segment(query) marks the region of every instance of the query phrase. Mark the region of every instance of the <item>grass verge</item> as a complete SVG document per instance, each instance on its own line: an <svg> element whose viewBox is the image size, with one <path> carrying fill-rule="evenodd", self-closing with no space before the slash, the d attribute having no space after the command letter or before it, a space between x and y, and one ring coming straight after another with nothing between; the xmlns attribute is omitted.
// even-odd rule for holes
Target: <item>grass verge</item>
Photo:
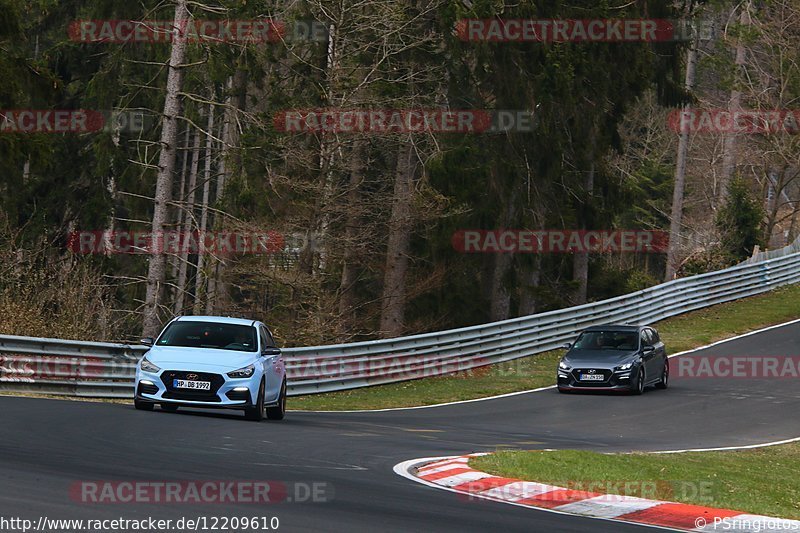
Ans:
<svg viewBox="0 0 800 533"><path fill-rule="evenodd" d="M417 406L478 398L554 385L554 368L562 351L553 351L457 374L340 392L290 398L291 410L338 410L371 409ZM664 320L655 324L670 353L676 353L730 337L800 317L800 285L777 289L765 294L722 304Z"/></svg>
<svg viewBox="0 0 800 533"><path fill-rule="evenodd" d="M541 451L518 451L500 452L470 460L470 466L475 469L500 476L546 483L562 487L612 494L618 494L742 511L754 514L785 518L800 519L800 486L797 482L796 466L800 461L800 442L783 445L746 450L711 452L695 452L675 454L603 454L594 452L569 450L547 452Z"/></svg>

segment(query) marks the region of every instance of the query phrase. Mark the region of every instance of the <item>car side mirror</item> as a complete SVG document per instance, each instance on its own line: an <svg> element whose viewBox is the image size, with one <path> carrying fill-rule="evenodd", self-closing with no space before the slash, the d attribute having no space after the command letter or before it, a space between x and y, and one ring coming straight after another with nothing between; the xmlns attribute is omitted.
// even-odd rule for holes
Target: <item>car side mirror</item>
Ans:
<svg viewBox="0 0 800 533"><path fill-rule="evenodd" d="M274 347L267 347L262 351L262 355L267 356L273 356L280 355L282 351L278 348Z"/></svg>
<svg viewBox="0 0 800 533"><path fill-rule="evenodd" d="M651 345L645 345L642 349L643 353L650 353L654 351L655 349L655 347Z"/></svg>
<svg viewBox="0 0 800 533"><path fill-rule="evenodd" d="M154 342L154 338L150 337L140 338L140 343L147 346L153 346Z"/></svg>
<svg viewBox="0 0 800 533"><path fill-rule="evenodd" d="M566 343L561 346L562 349L567 350L571 349L572 345L572 343Z"/></svg>

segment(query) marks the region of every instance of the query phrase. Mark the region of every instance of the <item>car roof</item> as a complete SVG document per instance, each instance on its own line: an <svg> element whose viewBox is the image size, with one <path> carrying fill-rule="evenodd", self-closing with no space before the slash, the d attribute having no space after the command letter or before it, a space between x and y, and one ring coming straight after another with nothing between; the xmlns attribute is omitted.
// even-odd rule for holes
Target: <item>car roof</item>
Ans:
<svg viewBox="0 0 800 533"><path fill-rule="evenodd" d="M254 326L257 322L257 321L250 319L215 316L181 316L176 319L176 321L187 322L204 322L228 324Z"/></svg>
<svg viewBox="0 0 800 533"><path fill-rule="evenodd" d="M609 324L605 325L598 325L587 328L583 331L611 331L609 330L618 331L639 331L639 330L650 326L634 325L624 325Z"/></svg>

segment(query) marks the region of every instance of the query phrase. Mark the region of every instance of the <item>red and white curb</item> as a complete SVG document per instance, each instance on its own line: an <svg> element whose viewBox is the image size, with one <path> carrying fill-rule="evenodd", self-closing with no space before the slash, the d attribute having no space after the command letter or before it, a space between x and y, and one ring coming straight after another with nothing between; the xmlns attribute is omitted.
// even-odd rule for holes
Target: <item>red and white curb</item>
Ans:
<svg viewBox="0 0 800 533"><path fill-rule="evenodd" d="M800 521L748 514L738 511L625 496L575 490L539 483L501 477L471 469L468 464L469 458L486 454L473 454L461 456L422 458L405 461L394 466L394 471L399 475L430 486L455 492L469 497L495 501L552 512L575 515L603 520L634 523L664 529L705 532L720 531L742 533L757 533L765 531L800 531Z"/></svg>

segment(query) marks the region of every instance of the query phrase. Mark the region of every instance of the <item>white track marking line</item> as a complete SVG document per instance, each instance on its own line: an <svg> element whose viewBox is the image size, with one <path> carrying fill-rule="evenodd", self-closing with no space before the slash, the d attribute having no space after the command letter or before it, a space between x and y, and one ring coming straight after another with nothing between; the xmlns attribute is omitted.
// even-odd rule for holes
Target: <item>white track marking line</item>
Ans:
<svg viewBox="0 0 800 533"><path fill-rule="evenodd" d="M800 442L800 437L793 438L759 444L735 446L726 447L710 448L683 449L662 451L638 452L636 453L659 454L672 454L694 452L732 451L737 450L753 449L774 446L796 442Z"/></svg>

